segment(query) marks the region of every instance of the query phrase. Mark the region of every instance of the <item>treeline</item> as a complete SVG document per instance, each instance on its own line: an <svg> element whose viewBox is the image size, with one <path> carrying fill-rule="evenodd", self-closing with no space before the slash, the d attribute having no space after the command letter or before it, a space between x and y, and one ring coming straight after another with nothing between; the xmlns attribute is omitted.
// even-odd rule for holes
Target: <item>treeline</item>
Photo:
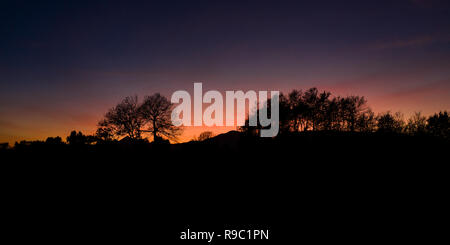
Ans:
<svg viewBox="0 0 450 245"><path fill-rule="evenodd" d="M416 136L433 136L441 138L450 139L450 118L446 110L427 117L418 112L406 120L400 112L393 113L389 112L381 113L376 115L369 107L365 98L360 96L350 96L344 97L334 96L328 91L319 92L317 88L311 88L305 91L299 90L293 90L287 94L280 94L279 103L280 130L279 135L292 134L302 132L330 131L335 132L352 132L398 134ZM15 143L15 148L49 145L55 146L62 145L76 146L117 143L151 143L147 138L141 137L145 133L149 133L153 138L153 142L160 144L169 144L169 139L175 140L181 134L182 129L171 124L170 116L173 105L168 99L158 93L145 97L143 101L139 102L136 96L132 97L127 97L115 106L108 110L97 126L97 132L93 135L85 135L80 132L72 131L65 141L60 137L50 137L43 141L23 141ZM247 118L246 124L239 129L247 135L258 135L261 126L251 127ZM202 141L213 137L212 132L205 132L192 141ZM7 143L0 145L0 149L10 148ZM270 107L268 111L270 115Z"/></svg>
<svg viewBox="0 0 450 245"><path fill-rule="evenodd" d="M437 113L431 116L427 117L418 112L405 121L401 112L391 113L390 111L376 115L367 104L365 97L357 96L348 96L346 97L334 96L328 91L319 92L317 88L311 88L305 91L299 90L293 90L287 94L280 94L279 102L280 108L280 134L285 134L306 131L337 131L360 132L368 132L391 133L414 135L429 135L447 138L450 138L450 119L447 111ZM259 133L260 126L250 127L247 119L245 125L239 130L256 135Z"/></svg>
<svg viewBox="0 0 450 245"><path fill-rule="evenodd" d="M38 140L32 141L27 141L23 140L14 144L14 148L19 148L17 149L29 147L50 146L59 146L63 145L78 146L91 145L100 144L115 143L119 141L115 140L107 140L107 141L102 138L95 135L85 135L80 131L75 131L75 130L70 133L70 135L66 137L65 141L59 136L53 137L49 137L43 141ZM142 140L142 142L148 142L148 140Z"/></svg>

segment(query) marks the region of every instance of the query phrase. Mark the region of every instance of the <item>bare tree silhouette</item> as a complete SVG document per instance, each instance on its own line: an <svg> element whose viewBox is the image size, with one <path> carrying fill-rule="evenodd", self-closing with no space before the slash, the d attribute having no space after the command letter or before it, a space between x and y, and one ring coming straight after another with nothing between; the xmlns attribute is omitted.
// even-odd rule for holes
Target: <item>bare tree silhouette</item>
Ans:
<svg viewBox="0 0 450 245"><path fill-rule="evenodd" d="M137 96L127 97L123 100L117 105L109 110L105 115L103 119L98 123L97 135L102 138L106 139L110 138L114 136L127 136L132 139L141 139L142 128L145 123L145 121L140 112L140 108Z"/></svg>
<svg viewBox="0 0 450 245"><path fill-rule="evenodd" d="M182 128L174 126L171 121L171 116L173 105L167 98L157 93L150 96L145 97L144 101L140 108L140 113L147 127L147 129L143 132L149 132L153 134L154 141L158 141L162 137L172 140L176 140L178 136L182 133Z"/></svg>
<svg viewBox="0 0 450 245"><path fill-rule="evenodd" d="M172 103L165 97L156 92L153 96L146 96L142 104L138 103L138 99L137 96L127 97L117 105L109 110L98 124L96 135L100 140L110 140L116 137L125 136L132 140L137 140L142 138L142 134L147 132L152 134L154 141L161 141L163 137L169 139L176 141L177 137L181 134L182 128L173 126L171 121Z"/></svg>
<svg viewBox="0 0 450 245"><path fill-rule="evenodd" d="M407 123L405 127L405 132L410 135L421 135L425 134L426 131L427 121L426 117L422 116L420 112L416 112L411 118L409 118Z"/></svg>

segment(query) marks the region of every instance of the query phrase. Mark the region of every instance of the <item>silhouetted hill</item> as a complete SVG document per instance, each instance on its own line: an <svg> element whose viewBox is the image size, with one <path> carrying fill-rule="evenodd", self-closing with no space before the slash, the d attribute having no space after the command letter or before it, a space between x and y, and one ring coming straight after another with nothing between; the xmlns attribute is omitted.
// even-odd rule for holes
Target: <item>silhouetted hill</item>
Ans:
<svg viewBox="0 0 450 245"><path fill-rule="evenodd" d="M54 142L24 145L1 153L4 166L8 167L8 186L16 213L33 218L35 227L42 226L42 220L49 220L57 225L60 214L64 213L65 226L48 226L60 234L74 235L84 228L98 231L100 226L105 237L118 236L126 242L130 236L119 236L137 231L148 232L153 229L152 238L177 242L176 233L195 221L210 225L204 229L211 229L211 224L268 224L278 240L292 241L298 237L298 229L306 232L305 236L315 238L323 231L334 237L342 235L353 237L353 233L383 241L389 239L390 232L379 233L384 230L394 231L401 237L413 233L422 234L424 229L440 229L428 218L440 215L438 209L446 176L448 140L432 137L407 136L398 134L355 133L345 132L303 132L296 134L282 134L275 138L250 137L235 130L204 141L172 145L161 145L142 142L113 142L95 145L69 145ZM429 217L416 212L420 210L428 209ZM36 229L36 235L52 236ZM286 217L300 225L293 226L287 221ZM158 226L148 228L149 219ZM97 218L97 222L85 223L93 217Z"/></svg>
<svg viewBox="0 0 450 245"><path fill-rule="evenodd" d="M209 145L213 145L220 148L223 148L235 151L239 150L239 147L243 137L243 133L236 131L229 131L229 132L221 134L205 140L199 143L203 145L207 144Z"/></svg>
<svg viewBox="0 0 450 245"><path fill-rule="evenodd" d="M221 134L205 140L204 142L207 143L211 143L221 145L226 145L228 146L237 145L239 141L240 141L242 137L242 133L237 131L229 131L229 132Z"/></svg>

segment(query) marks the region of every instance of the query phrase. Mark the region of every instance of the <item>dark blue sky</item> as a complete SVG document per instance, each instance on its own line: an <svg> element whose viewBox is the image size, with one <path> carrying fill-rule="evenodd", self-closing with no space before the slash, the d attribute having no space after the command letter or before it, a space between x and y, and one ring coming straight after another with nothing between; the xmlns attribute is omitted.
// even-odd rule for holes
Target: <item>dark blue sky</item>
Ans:
<svg viewBox="0 0 450 245"><path fill-rule="evenodd" d="M174 90L192 90L193 82L203 82L205 89L229 90L233 89L278 90L285 91L315 86L342 95L352 94L365 95L375 111L400 110L407 114L416 111L429 113L450 108L450 1L426 0L392 0L388 1L2 1L0 7L0 141L40 138L51 135L66 135L72 128L92 132L104 112L125 96L135 94L142 95L161 92L169 97Z"/></svg>

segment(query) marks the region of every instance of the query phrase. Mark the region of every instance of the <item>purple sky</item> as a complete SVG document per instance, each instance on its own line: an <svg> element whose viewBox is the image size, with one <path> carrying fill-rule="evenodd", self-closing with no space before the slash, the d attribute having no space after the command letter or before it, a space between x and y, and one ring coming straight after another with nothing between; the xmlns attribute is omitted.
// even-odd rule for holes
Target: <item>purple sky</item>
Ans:
<svg viewBox="0 0 450 245"><path fill-rule="evenodd" d="M203 82L204 90L278 90L286 92L292 89L306 89L313 86L331 91L335 95L364 95L375 112L400 110L407 116L416 110L427 114L450 109L450 3L446 1L393 0L389 1L169 1L160 2L142 1L14 1L3 3L0 11L0 142L11 142L26 139L44 139L49 136L67 136L72 129L91 134L104 113L126 96L137 94L141 97L158 92L169 97L176 90L192 90L194 82ZM206 129L188 129L183 137L187 139ZM230 130L215 128L215 133Z"/></svg>

